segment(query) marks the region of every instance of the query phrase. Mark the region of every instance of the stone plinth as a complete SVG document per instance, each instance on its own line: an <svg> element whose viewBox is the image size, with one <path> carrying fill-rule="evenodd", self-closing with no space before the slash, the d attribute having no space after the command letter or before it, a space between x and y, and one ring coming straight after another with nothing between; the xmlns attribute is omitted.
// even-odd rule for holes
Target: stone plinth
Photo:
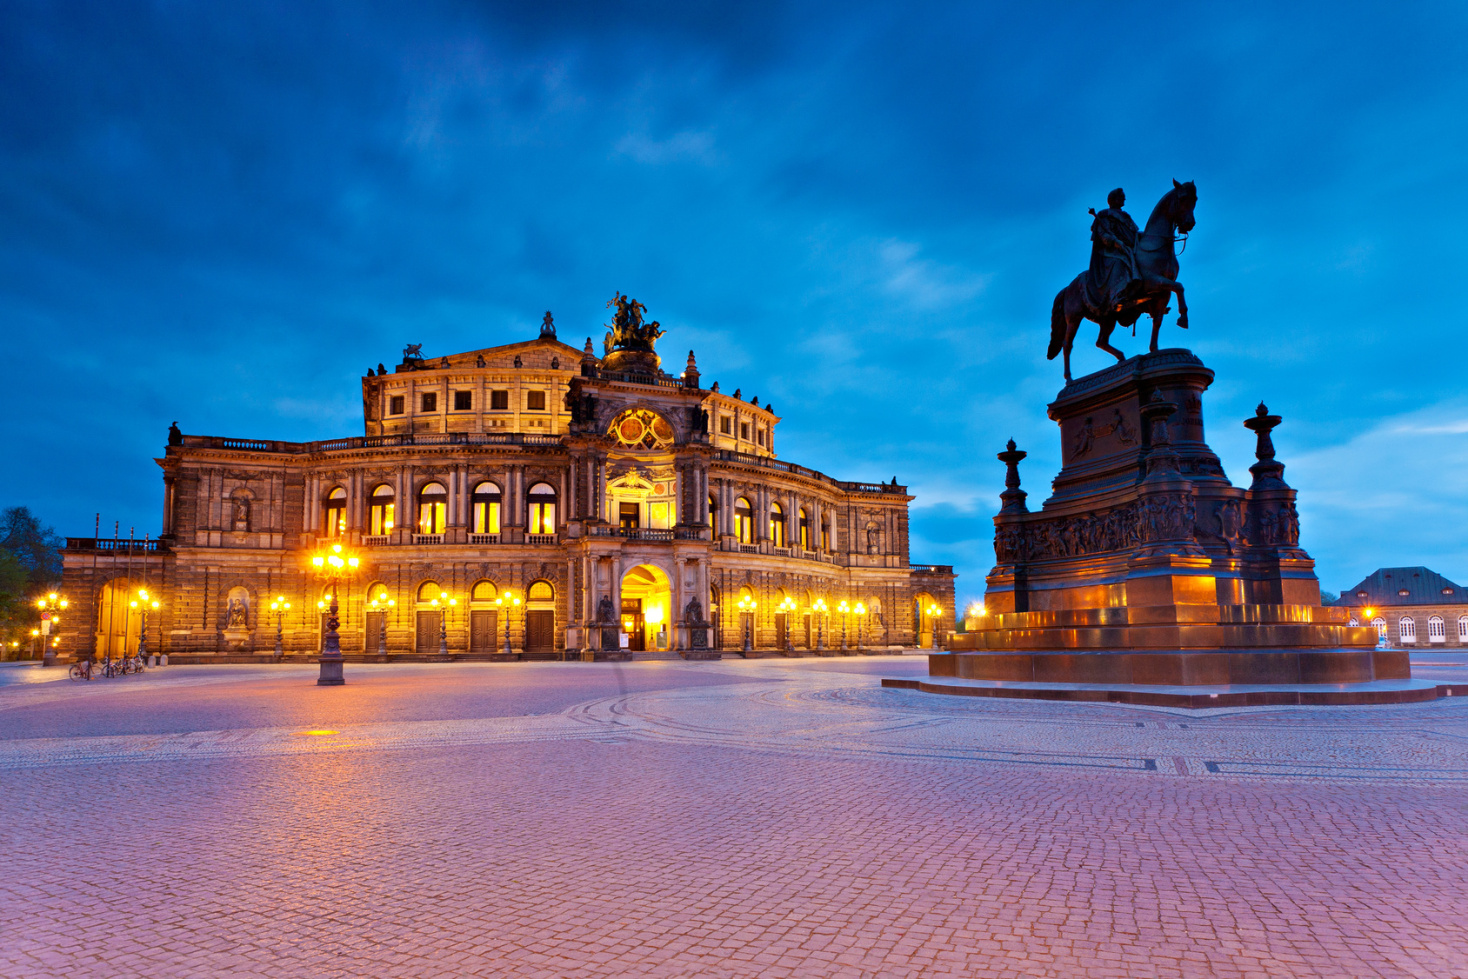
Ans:
<svg viewBox="0 0 1468 979"><path fill-rule="evenodd" d="M1376 635L1371 626L1350 626L1347 610L1321 607L1313 560L1300 546L1294 491L1283 480L1284 466L1275 460L1270 431L1281 422L1263 406L1246 424L1259 437L1251 487L1234 487L1204 437L1202 398L1215 375L1190 351L1176 349L1140 356L1067 384L1047 411L1060 428L1063 464L1040 511L1027 510L1017 468L1025 454L1011 444L999 457L1009 468L996 525L996 564L988 576L984 614L966 619L967 633L953 636L953 654L930 657L931 675L985 680L1130 684L1351 683L1411 677L1405 656L1375 651Z"/></svg>

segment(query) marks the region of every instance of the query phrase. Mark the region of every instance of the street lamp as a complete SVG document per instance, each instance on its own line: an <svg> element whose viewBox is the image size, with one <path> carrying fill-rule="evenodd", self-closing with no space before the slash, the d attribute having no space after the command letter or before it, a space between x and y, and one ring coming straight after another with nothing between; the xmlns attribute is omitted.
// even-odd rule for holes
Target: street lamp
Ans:
<svg viewBox="0 0 1468 979"><path fill-rule="evenodd" d="M858 619L858 637L857 650L861 653L863 642L863 636L864 618L867 613L867 609L861 601L858 601L853 610Z"/></svg>
<svg viewBox="0 0 1468 979"><path fill-rule="evenodd" d="M793 654L791 619L790 613L796 609L796 603L788 594L777 607L777 611L785 615L785 649L787 653Z"/></svg>
<svg viewBox="0 0 1468 979"><path fill-rule="evenodd" d="M34 628L31 630L32 644L32 649L33 655L39 655L41 651L37 648L39 642L40 632L39 628Z"/></svg>
<svg viewBox="0 0 1468 979"><path fill-rule="evenodd" d="M269 609L277 615L277 627L274 654L274 660L279 663L283 658L283 618L284 612L289 610L291 606L284 596L279 596L270 603Z"/></svg>
<svg viewBox="0 0 1468 979"><path fill-rule="evenodd" d="M742 595L737 605L741 612L750 615L744 622L743 652L747 653L752 651L752 636L753 614L758 604L751 595Z"/></svg>
<svg viewBox="0 0 1468 979"><path fill-rule="evenodd" d="M446 632L446 625L448 608L457 605L457 599L450 596L449 592L441 591L439 597L430 600L430 605L434 608L440 610L440 635L439 656L447 658L448 654Z"/></svg>
<svg viewBox="0 0 1468 979"><path fill-rule="evenodd" d="M941 649L941 631L940 627L941 623L938 617L941 615L942 609L935 603L930 603L926 610L926 614L931 618L933 626L933 648L937 649Z"/></svg>
<svg viewBox="0 0 1468 979"><path fill-rule="evenodd" d="M818 598L812 605L812 612L816 615L817 621L817 650L818 654L824 651L823 634L824 617L828 611L828 607L823 598Z"/></svg>
<svg viewBox="0 0 1468 979"><path fill-rule="evenodd" d="M155 599L151 599L146 589L139 589L138 598L130 602L130 608L139 609L141 616L140 631L136 655L141 662L147 665L146 639L147 627L147 615L150 609L157 612L161 604ZM152 665L157 665L156 660Z"/></svg>
<svg viewBox="0 0 1468 979"><path fill-rule="evenodd" d="M389 597L387 592L383 590L369 600L368 606L371 611L385 613L396 605L395 601ZM378 655L385 658L387 654L386 641L386 613L379 619Z"/></svg>
<svg viewBox="0 0 1468 979"><path fill-rule="evenodd" d="M68 608L69 601L55 592L52 592L37 601L37 606L41 613L41 619L40 634L43 638L43 666L55 666L55 644L47 641L50 635L54 623L59 622L58 611Z"/></svg>
<svg viewBox="0 0 1468 979"><path fill-rule="evenodd" d="M339 626L338 583L342 576L356 573L360 562L357 556L344 553L343 546L338 542L322 552L312 556L311 564L317 575L330 583L330 599L326 630L320 662L318 685L344 685L342 656L338 631Z"/></svg>
<svg viewBox="0 0 1468 979"><path fill-rule="evenodd" d="M505 610L505 637L504 654L508 656L513 655L512 651L510 631L510 610L514 607L518 607L521 603L521 599L512 592L509 588L500 593L494 604Z"/></svg>
<svg viewBox="0 0 1468 979"><path fill-rule="evenodd" d="M843 624L841 649L842 653L847 652L847 632L850 610L847 602L843 599L837 609L843 616Z"/></svg>

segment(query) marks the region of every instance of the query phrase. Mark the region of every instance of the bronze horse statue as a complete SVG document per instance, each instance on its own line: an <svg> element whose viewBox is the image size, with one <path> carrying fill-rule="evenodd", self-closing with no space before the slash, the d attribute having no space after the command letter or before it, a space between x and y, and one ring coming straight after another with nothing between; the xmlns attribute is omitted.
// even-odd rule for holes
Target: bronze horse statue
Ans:
<svg viewBox="0 0 1468 979"><path fill-rule="evenodd" d="M1176 293L1178 304L1177 325L1185 330L1188 326L1184 288L1177 280L1179 265L1174 246L1180 231L1184 237L1196 225L1193 213L1197 197L1194 183L1173 181L1173 187L1157 203L1137 239L1134 254L1137 277L1134 287L1112 309L1095 309L1087 299L1086 278L1089 272L1083 272L1056 295L1052 308L1051 336L1046 359L1052 359L1063 350L1065 381L1071 382L1070 357L1075 336L1083 318L1098 322L1100 329L1096 345L1123 361L1126 356L1107 342L1116 325L1131 326L1144 314L1151 314L1153 321L1150 351L1156 353L1162 316L1169 311L1170 296Z"/></svg>

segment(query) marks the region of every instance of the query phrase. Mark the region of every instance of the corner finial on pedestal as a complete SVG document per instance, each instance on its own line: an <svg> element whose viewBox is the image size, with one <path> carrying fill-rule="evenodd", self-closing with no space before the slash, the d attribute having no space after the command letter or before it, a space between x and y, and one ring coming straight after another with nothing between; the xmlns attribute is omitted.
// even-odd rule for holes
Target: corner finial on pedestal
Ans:
<svg viewBox="0 0 1468 979"><path fill-rule="evenodd" d="M1020 478L1017 467L1019 462L1027 457L1027 452L1017 449L1015 441L1011 438L1007 441L1006 451L997 455L998 460L1005 463L1007 467L1005 484L1007 489L1001 494L1001 513L1012 512L1027 512L1026 502L1027 492L1020 489Z"/></svg>
<svg viewBox="0 0 1468 979"><path fill-rule="evenodd" d="M1271 432L1282 422L1282 416L1270 414L1265 404L1261 401L1253 417L1247 419L1242 423L1257 435L1256 452L1257 462L1249 468L1254 477L1251 489L1274 488L1288 488L1283 479L1284 465L1276 460Z"/></svg>

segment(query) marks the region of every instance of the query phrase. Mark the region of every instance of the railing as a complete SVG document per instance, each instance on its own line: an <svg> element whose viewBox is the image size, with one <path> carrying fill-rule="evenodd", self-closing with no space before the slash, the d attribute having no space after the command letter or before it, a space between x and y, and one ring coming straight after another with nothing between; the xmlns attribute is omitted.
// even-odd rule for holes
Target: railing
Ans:
<svg viewBox="0 0 1468 979"><path fill-rule="evenodd" d="M675 528L674 537L677 540L693 540L702 541L710 539L706 535L705 528L697 527L690 528Z"/></svg>
<svg viewBox="0 0 1468 979"><path fill-rule="evenodd" d="M351 437L309 442L296 442L242 439L210 436L183 436L184 447L191 447L301 454L368 448L408 446L465 445L512 445L553 446L561 444L561 436L521 433L460 433L413 434Z"/></svg>
<svg viewBox="0 0 1468 979"><path fill-rule="evenodd" d="M618 536L628 539L656 541L670 541L674 539L674 533L673 529L627 528L618 527L616 531Z"/></svg>
<svg viewBox="0 0 1468 979"><path fill-rule="evenodd" d="M770 457L758 456L731 450L719 450L715 457L722 461L731 462L784 472L828 483L848 492L895 494L906 495L906 487L892 484L839 481L821 472Z"/></svg>
<svg viewBox="0 0 1468 979"><path fill-rule="evenodd" d="M478 533L470 533L468 542L472 545L492 545L500 543L500 534Z"/></svg>
<svg viewBox="0 0 1468 979"><path fill-rule="evenodd" d="M438 545L444 542L444 534L424 534L414 533L412 536L412 543L416 544Z"/></svg>
<svg viewBox="0 0 1468 979"><path fill-rule="evenodd" d="M169 542L157 540L138 540L66 537L65 548L69 550L88 550L122 552L141 552L145 553L164 552L171 550Z"/></svg>
<svg viewBox="0 0 1468 979"><path fill-rule="evenodd" d="M775 555L790 557L792 552L790 548L776 546L771 549Z"/></svg>
<svg viewBox="0 0 1468 979"><path fill-rule="evenodd" d="M738 545L740 553L753 554L758 554L759 550L757 545L745 544Z"/></svg>
<svg viewBox="0 0 1468 979"><path fill-rule="evenodd" d="M525 540L527 544L536 545L553 545L557 542L557 538L555 534L527 534Z"/></svg>
<svg viewBox="0 0 1468 979"><path fill-rule="evenodd" d="M932 565L922 564L910 564L909 567L911 571L922 573L945 574L953 574L953 566Z"/></svg>
<svg viewBox="0 0 1468 979"><path fill-rule="evenodd" d="M602 370L598 370L597 377L601 379L627 383L632 383L680 389L684 387L681 379L667 374L654 374L634 372L622 372Z"/></svg>
<svg viewBox="0 0 1468 979"><path fill-rule="evenodd" d="M384 546L390 544L390 535L364 535L361 542L365 546Z"/></svg>

